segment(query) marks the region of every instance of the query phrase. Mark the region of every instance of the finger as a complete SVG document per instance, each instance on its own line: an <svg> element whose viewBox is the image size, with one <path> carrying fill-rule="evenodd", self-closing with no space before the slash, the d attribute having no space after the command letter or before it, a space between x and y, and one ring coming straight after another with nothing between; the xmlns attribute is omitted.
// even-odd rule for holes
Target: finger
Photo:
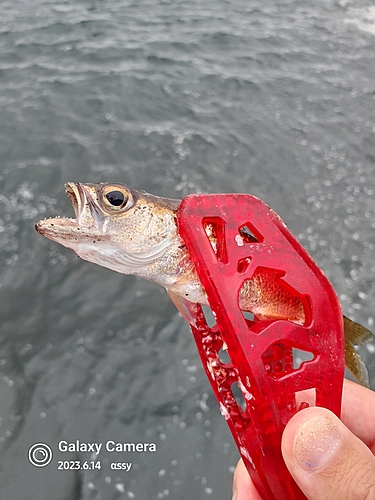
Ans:
<svg viewBox="0 0 375 500"><path fill-rule="evenodd" d="M371 449L375 455L375 392L369 390L351 381L344 380L341 419L346 426Z"/></svg>
<svg viewBox="0 0 375 500"><path fill-rule="evenodd" d="M330 500L334 499L347 500L375 500L375 458L368 447L349 430L333 413L326 409L317 407L305 409L299 412L292 418L285 428L282 440L282 453L287 466L299 486L309 499Z"/></svg>
<svg viewBox="0 0 375 500"><path fill-rule="evenodd" d="M262 500L251 479L241 458L238 463L235 470L234 474L233 483L233 495L232 500Z"/></svg>

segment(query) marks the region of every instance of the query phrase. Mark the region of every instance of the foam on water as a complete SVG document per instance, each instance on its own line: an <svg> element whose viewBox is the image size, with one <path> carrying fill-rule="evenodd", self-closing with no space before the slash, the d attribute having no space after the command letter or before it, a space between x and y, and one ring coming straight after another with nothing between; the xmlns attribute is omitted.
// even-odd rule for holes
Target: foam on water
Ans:
<svg viewBox="0 0 375 500"><path fill-rule="evenodd" d="M345 19L345 23L354 25L361 30L371 34L375 36L375 6L369 6L365 8L350 8L348 13L348 17Z"/></svg>

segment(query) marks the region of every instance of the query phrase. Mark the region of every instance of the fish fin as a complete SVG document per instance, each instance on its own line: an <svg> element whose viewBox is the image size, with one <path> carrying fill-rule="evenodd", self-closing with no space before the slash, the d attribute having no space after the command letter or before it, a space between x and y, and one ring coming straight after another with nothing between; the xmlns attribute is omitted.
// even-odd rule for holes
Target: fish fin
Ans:
<svg viewBox="0 0 375 500"><path fill-rule="evenodd" d="M372 332L366 328L351 320L345 316L343 316L344 324L344 330L345 338L353 345L360 345L368 342L374 340L374 336Z"/></svg>
<svg viewBox="0 0 375 500"><path fill-rule="evenodd" d="M184 318L190 325L196 327L196 316L198 304L189 301L180 295L170 289L166 289L169 296L173 303Z"/></svg>
<svg viewBox="0 0 375 500"><path fill-rule="evenodd" d="M347 367L361 385L365 387L370 388L368 374L367 369L360 355L356 351L353 346L349 341L345 339L345 362Z"/></svg>
<svg viewBox="0 0 375 500"><path fill-rule="evenodd" d="M361 357L356 351L354 346L368 342L374 339L372 332L344 316L345 355L345 361L347 367L363 387L364 386L370 389L368 373L365 365Z"/></svg>

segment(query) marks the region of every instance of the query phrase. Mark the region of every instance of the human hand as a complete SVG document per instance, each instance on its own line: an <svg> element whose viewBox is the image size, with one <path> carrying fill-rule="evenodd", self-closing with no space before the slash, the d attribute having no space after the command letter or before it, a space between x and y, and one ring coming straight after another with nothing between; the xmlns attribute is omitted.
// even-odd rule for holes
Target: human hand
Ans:
<svg viewBox="0 0 375 500"><path fill-rule="evenodd" d="M293 477L307 498L313 500L375 500L375 393L346 379L344 383L341 421L329 410L318 407L312 407L299 411L288 423L282 436L282 453L286 464ZM233 484L233 500L262 500L251 480L241 459L235 469Z"/></svg>

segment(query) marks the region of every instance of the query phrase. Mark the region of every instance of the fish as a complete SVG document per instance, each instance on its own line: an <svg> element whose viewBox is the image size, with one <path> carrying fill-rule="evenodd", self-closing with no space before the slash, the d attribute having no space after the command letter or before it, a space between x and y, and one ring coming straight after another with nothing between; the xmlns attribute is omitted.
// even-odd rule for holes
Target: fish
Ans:
<svg viewBox="0 0 375 500"><path fill-rule="evenodd" d="M188 322L194 324L194 304L208 305L208 300L184 241L179 234L177 216L181 200L162 197L133 189L121 183L81 183L67 182L65 188L74 210L75 218L61 217L48 218L38 222L34 227L41 235L70 249L83 259L123 274L141 277L164 287L175 305ZM285 286L276 271L262 269L256 271L250 279L245 281L239 292L239 308L250 313L258 320L288 320L302 325L306 321L303 302ZM344 316L345 358L347 367L362 385L369 387L369 377L364 363L355 346L374 340L373 334L366 328ZM214 250L218 239L214 227L207 224L206 233ZM244 232L241 236L245 239L253 236Z"/></svg>

